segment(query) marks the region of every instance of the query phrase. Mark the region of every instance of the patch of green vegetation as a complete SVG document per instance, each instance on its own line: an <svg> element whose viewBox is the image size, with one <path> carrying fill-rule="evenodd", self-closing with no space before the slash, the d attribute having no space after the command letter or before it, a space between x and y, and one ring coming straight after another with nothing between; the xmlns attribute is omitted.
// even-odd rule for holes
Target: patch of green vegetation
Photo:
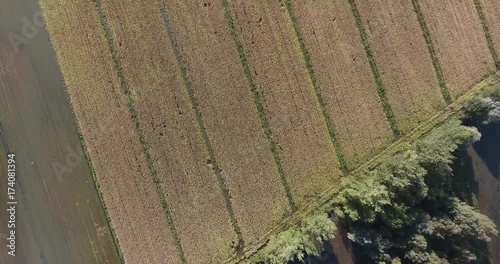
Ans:
<svg viewBox="0 0 500 264"><path fill-rule="evenodd" d="M348 167L345 158L343 154L339 143L336 136L335 129L328 112L316 77L309 53L304 43L301 31L296 18L294 14L293 8L290 0L285 1L286 8L299 43L300 48L305 62L305 66L307 70L313 87L315 91L316 97L320 106L322 115L327 127L328 132L332 143L341 169L346 172L348 171Z"/></svg>
<svg viewBox="0 0 500 264"><path fill-rule="evenodd" d="M362 248L365 262L378 263L488 263L489 253L487 244L493 236L498 234L494 224L490 219L457 197L452 184L454 175L450 166L455 158L453 154L460 147L480 139L478 129L462 126L459 120L452 120L433 130L425 137L374 170L363 174L356 178L349 179L332 203L335 214L344 223L348 230L348 237Z"/></svg>
<svg viewBox="0 0 500 264"><path fill-rule="evenodd" d="M490 112L496 107L493 106L491 101L485 100L488 98L495 101L500 101L500 83L495 85L487 87L483 90L477 95L473 97L466 101L462 109L462 113L464 121L468 123L479 124L485 122L489 117Z"/></svg>
<svg viewBox="0 0 500 264"><path fill-rule="evenodd" d="M270 146L271 151L276 165L277 167L281 182L284 187L287 198L292 211L296 211L297 207L293 199L292 193L291 191L282 166L282 161L277 149L277 145L273 137L272 132L269 126L269 121L265 112L261 97L257 89L251 73L248 61L240 38L237 29L236 24L233 17L227 0L222 0L223 5L226 18L228 20L229 28L237 49L241 63L244 69L245 75L251 89L252 94L259 116L260 122Z"/></svg>
<svg viewBox="0 0 500 264"><path fill-rule="evenodd" d="M385 89L374 57L362 22L360 16L358 9L356 5L355 0L349 0L350 7L356 23L360 36L362 44L365 50L366 55L374 78L376 83L377 89L378 94L385 114L395 138L400 137L401 131L398 124L394 114L392 108L386 95Z"/></svg>
<svg viewBox="0 0 500 264"><path fill-rule="evenodd" d="M217 160L202 117L200 107L195 96L193 87L191 81L188 76L189 76L186 64L180 51L176 36L171 26L169 17L165 6L161 0L157 0L162 17L167 33L168 37L176 58L177 63L180 69L184 84L189 97L190 102L194 110L197 122L200 129L205 146L209 155L211 164L214 170L219 187L223 194L224 202L230 216L232 225L238 237L238 244L235 249L240 249L243 247L244 243L242 232L235 215L230 198L229 188L227 186L221 174L221 170ZM185 140L182 137L181 140Z"/></svg>
<svg viewBox="0 0 500 264"><path fill-rule="evenodd" d="M306 254L310 256L319 256L323 250L323 243L334 238L335 233L337 229L335 223L325 212L317 211L317 212L301 221L299 225L291 228L275 236L272 236L264 248L252 259L247 263L257 263L276 264L287 263L294 260L303 261Z"/></svg>
<svg viewBox="0 0 500 264"><path fill-rule="evenodd" d="M127 97L128 107L133 120L145 155L147 160L149 169L152 175L163 209L164 209L167 221L175 240L177 249L178 249L180 257L183 263L187 263L184 251L173 219L172 212L167 196L161 185L157 170L155 167L149 151L150 148L142 128L131 90L130 89L128 81L125 75L112 33L103 7L101 1L102 0L94 0L104 34L119 78L121 87Z"/></svg>
<svg viewBox="0 0 500 264"><path fill-rule="evenodd" d="M484 12L483 7L480 1L481 0L474 0L474 3L484 32L488 47L496 67L500 67L500 62L497 54L495 50L494 45L489 28Z"/></svg>
<svg viewBox="0 0 500 264"><path fill-rule="evenodd" d="M451 104L452 100L451 96L447 88L446 82L444 78L440 64L434 48L432 41L426 22L420 7L418 0L412 0L413 6L419 22L426 44L429 53L432 61L433 66L443 98L446 104Z"/></svg>

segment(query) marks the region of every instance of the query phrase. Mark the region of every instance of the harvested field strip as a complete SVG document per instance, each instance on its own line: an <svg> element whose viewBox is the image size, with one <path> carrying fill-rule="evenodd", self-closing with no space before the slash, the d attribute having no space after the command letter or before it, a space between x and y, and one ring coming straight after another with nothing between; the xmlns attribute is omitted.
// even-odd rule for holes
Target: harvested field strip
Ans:
<svg viewBox="0 0 500 264"><path fill-rule="evenodd" d="M238 243L237 235L234 231L223 192L216 176L214 163L207 150L193 106L190 101L188 92L184 84L182 74L168 36L165 32L164 19L157 3L150 4L150 0L107 1L102 2L110 28L114 34L114 43L119 43L116 48L133 97L138 114L141 118L142 128L163 189L167 193L174 222L188 263L217 263L233 254ZM127 13L127 20L122 19L120 14Z"/></svg>
<svg viewBox="0 0 500 264"><path fill-rule="evenodd" d="M495 65L488 47L484 32L473 1L472 0L466 1L454 0L446 1L418 0L418 2L422 15L425 20L430 36L442 69L443 75L446 81L447 86L453 98L459 97L467 91L478 81L495 71Z"/></svg>
<svg viewBox="0 0 500 264"><path fill-rule="evenodd" d="M323 117L326 124L329 136L334 148L340 168L345 172L349 171L348 170L347 164L336 135L334 124L332 122L324 101L321 90L317 81L316 75L311 60L310 55L304 43L301 31L300 26L299 26L292 7L291 0L286 0L285 3L288 15L291 21L293 28L298 40L305 64L307 70L312 83L313 88L314 88L317 100L320 106Z"/></svg>
<svg viewBox="0 0 500 264"><path fill-rule="evenodd" d="M384 87L386 95L391 104L398 125L402 133L407 133L445 107L438 83L435 77L425 40L422 36L419 23L410 1L380 0L360 1L357 4L361 22L366 30L366 35Z"/></svg>
<svg viewBox="0 0 500 264"><path fill-rule="evenodd" d="M356 22L357 27L360 35L361 41L364 47L375 81L377 85L377 91L379 95L386 117L390 125L395 138L398 138L401 134L401 132L391 106L388 100L382 80L369 43L367 36L356 5L355 0L349 0L349 5L350 3L352 13Z"/></svg>
<svg viewBox="0 0 500 264"><path fill-rule="evenodd" d="M162 1L169 16L169 21L187 70L187 74L192 84L192 89L202 115L207 134L210 139L220 171L229 191L232 206L246 244L250 244L259 238L290 213L291 209L272 154L257 111L249 84L240 61L238 51L228 26L228 22L224 12L224 7L220 1L206 3L194 1L166 1Z"/></svg>
<svg viewBox="0 0 500 264"><path fill-rule="evenodd" d="M486 19L483 7L480 0L474 0L474 2L481 24L483 28L487 43L491 54L496 65L498 66L500 62L497 54L495 50L494 44L492 38L487 20Z"/></svg>
<svg viewBox="0 0 500 264"><path fill-rule="evenodd" d="M439 85L444 101L449 105L453 101L447 87L446 82L444 78L440 63L435 51L431 37L425 20L422 13L418 0L412 0L413 7L416 14L424 37L427 45L428 51L432 61L433 66Z"/></svg>
<svg viewBox="0 0 500 264"><path fill-rule="evenodd" d="M394 136L382 107L373 75L353 17L348 2L344 0L318 0L314 1L289 1L298 28L300 28L301 40L306 48L310 63L314 69L314 77L320 90L326 111L329 115L335 130L335 136L342 152L347 168L351 170L356 168L371 156L380 151L394 140Z"/></svg>
<svg viewBox="0 0 500 264"><path fill-rule="evenodd" d="M270 130L269 121L263 106L261 97L258 92L249 67L248 61L246 57L244 49L237 31L234 19L232 16L227 0L222 0L222 4L224 8L225 15L228 22L230 31L238 51L240 61L242 65L249 85L251 89L255 105L259 114L260 121L268 142L275 162L278 170L281 182L283 185L289 204L294 212L296 209L296 205L293 199L291 191L282 166L282 161L278 152L276 143L273 137L272 131Z"/></svg>
<svg viewBox="0 0 500 264"><path fill-rule="evenodd" d="M186 64L180 52L176 37L172 29L167 11L162 1L157 0L162 16L163 22L167 32L171 46L174 52L177 63L180 69L184 85L188 93L190 102L195 112L197 122L201 132L205 146L207 150L220 188L223 193L225 204L231 219L231 222L238 237L238 243L241 248L244 244L243 236L231 203L229 191L224 179L221 174L221 170L207 132L202 116L199 104L196 99L191 81L188 76Z"/></svg>
<svg viewBox="0 0 500 264"><path fill-rule="evenodd" d="M274 141L294 200L297 206L317 195L328 186L337 184L342 173L338 168L333 146L329 138L327 129L324 121L307 71L304 65L302 54L288 16L282 6L280 2L265 0L253 1L228 1L245 55L255 87L267 117Z"/></svg>
<svg viewBox="0 0 500 264"><path fill-rule="evenodd" d="M457 114L468 100L479 93L485 88L495 84L500 83L500 71L499 71L487 77L449 105L444 109L422 124L409 133L405 135L368 161L353 171L349 177L355 177L359 173L363 173L376 167L380 164L406 148L410 144L429 132L438 125L443 123L450 118ZM339 186L332 186L317 197L316 201L309 203L284 220L272 230L262 237L262 239L255 243L246 247L243 255L235 258L228 259L225 263L240 263L242 260L251 256L264 246L269 237L283 231L296 224L322 206L326 205L335 195L340 190Z"/></svg>
<svg viewBox="0 0 500 264"><path fill-rule="evenodd" d="M142 147L147 160L148 166L153 178L160 200L165 211L165 215L169 226L174 237L178 251L179 251L180 257L183 263L187 263L186 259L173 218L170 205L169 204L167 196L161 186L160 180L149 151L150 147L146 141L144 133L142 129L138 113L129 86L128 81L125 76L118 53L115 47L115 43L104 11L102 5L101 0L95 0L96 7L98 12L100 21L103 28L110 52L115 65L116 70L120 80L121 87L127 96L127 101L130 113L135 124L137 132L139 136Z"/></svg>

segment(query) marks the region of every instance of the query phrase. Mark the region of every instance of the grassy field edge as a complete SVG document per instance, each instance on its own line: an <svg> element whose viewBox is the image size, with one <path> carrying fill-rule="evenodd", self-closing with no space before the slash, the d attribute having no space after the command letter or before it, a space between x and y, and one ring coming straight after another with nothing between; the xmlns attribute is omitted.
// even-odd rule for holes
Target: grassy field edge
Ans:
<svg viewBox="0 0 500 264"><path fill-rule="evenodd" d="M261 97L258 92L250 70L249 64L245 54L244 48L236 28L236 23L234 19L227 0L221 0L224 8L224 12L229 25L229 29L234 40L245 75L251 89L253 99L258 112L259 118L266 137L268 141L272 155L276 164L282 185L283 185L288 201L292 211L296 211L297 207L294 201L292 193L290 188L283 168L281 164L282 162L277 149L277 144L273 138L272 132L269 125L269 121L264 108Z"/></svg>
<svg viewBox="0 0 500 264"><path fill-rule="evenodd" d="M149 151L149 145L146 140L139 118L128 82L125 76L118 53L115 46L115 42L102 5L101 0L94 0L95 5L99 16L100 22L112 56L118 76L120 80L120 84L127 98L128 107L131 115L136 127L136 130L139 136L140 142L143 148L143 151L146 157L149 169L152 175L160 200L165 211L166 219L176 242L176 246L179 252L180 257L183 263L187 263L184 251L173 218L172 210L169 203L168 198L160 183L158 175Z"/></svg>
<svg viewBox="0 0 500 264"><path fill-rule="evenodd" d="M474 86L467 92L458 98L444 109L435 114L434 116L414 129L409 133L403 136L397 141L392 144L383 151L353 171L349 177L354 177L362 172L373 168L403 149L409 144L426 134L438 125L444 122L461 110L466 101L479 93L486 87L500 82L500 70L486 77L483 81ZM270 236L283 231L296 224L302 219L311 214L321 206L329 202L340 189L340 184L329 188L317 197L315 201L305 205L300 209L277 225L274 229L270 231L258 242L251 245L247 245L243 255L237 258L228 259L225 263L237 263L251 256L264 246Z"/></svg>

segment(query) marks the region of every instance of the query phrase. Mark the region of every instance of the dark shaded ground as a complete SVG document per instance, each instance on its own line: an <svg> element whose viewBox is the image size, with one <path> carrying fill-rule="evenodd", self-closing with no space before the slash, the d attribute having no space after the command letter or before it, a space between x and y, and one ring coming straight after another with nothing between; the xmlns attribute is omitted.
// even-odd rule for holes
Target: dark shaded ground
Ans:
<svg viewBox="0 0 500 264"><path fill-rule="evenodd" d="M459 197L472 205L478 206L481 212L494 221L498 228L500 228L500 151L500 124L493 124L495 125L481 126L479 129L482 135L481 141L475 143L473 146L459 152L458 157L454 165L455 189ZM500 263L500 237L495 237L490 244L490 248L493 260L493 263Z"/></svg>
<svg viewBox="0 0 500 264"><path fill-rule="evenodd" d="M16 263L29 264L45 263L56 264L118 263L119 259L86 161L77 153L82 151L81 146L62 78L47 33L43 27L43 20L36 0L1 0L0 6L0 178L0 264ZM17 220L16 257L9 256L6 251L7 223L6 206L7 190L6 151L11 151L16 154L17 170ZM54 170L54 164L60 169L59 177Z"/></svg>

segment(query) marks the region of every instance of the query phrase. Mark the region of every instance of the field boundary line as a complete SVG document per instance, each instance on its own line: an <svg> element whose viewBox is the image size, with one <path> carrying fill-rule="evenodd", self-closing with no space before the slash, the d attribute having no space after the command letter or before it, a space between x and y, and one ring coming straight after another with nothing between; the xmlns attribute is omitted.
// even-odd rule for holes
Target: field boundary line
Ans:
<svg viewBox="0 0 500 264"><path fill-rule="evenodd" d="M180 69L183 80L183 82L189 97L190 103L193 108L198 125L206 148L212 163L217 181L222 193L225 204L229 214L232 225L239 241L238 242L239 247L243 247L244 241L241 229L237 221L231 201L229 197L231 197L229 189L226 184L224 179L221 174L221 170L219 165L205 126L199 105L197 101L191 81L188 76L188 71L184 60L180 51L176 36L171 26L169 17L165 6L161 0L157 0L167 34L171 45L175 55L178 66Z"/></svg>
<svg viewBox="0 0 500 264"><path fill-rule="evenodd" d="M143 148L143 151L146 157L149 169L151 173L163 208L165 212L167 222L170 228L174 238L178 252L183 263L187 263L184 251L173 218L173 214L168 199L167 195L161 186L160 180L149 151L150 147L147 141L140 122L139 115L137 111L127 79L126 79L119 55L116 49L115 41L108 22L101 0L94 0L101 24L113 61L115 65L115 69L120 80L120 84L127 98L127 100L129 111L135 124L136 130L139 136L140 142Z"/></svg>
<svg viewBox="0 0 500 264"><path fill-rule="evenodd" d="M484 32L488 47L496 68L500 68L500 63L498 55L496 52L494 45L493 39L492 39L488 24L484 13L484 9L480 1L481 0L474 0L474 4Z"/></svg>
<svg viewBox="0 0 500 264"><path fill-rule="evenodd" d="M294 13L292 6L291 0L285 0L286 10L291 23L294 30L295 36L299 45L303 58L307 72L316 96L316 99L319 104L324 121L326 125L329 136L334 148L335 153L337 157L338 162L342 171L347 172L348 168L346 161L339 143L336 136L335 127L327 110L322 94L321 89L319 86L309 53L303 41L301 30Z"/></svg>
<svg viewBox="0 0 500 264"><path fill-rule="evenodd" d="M378 68L365 31L355 0L348 0L350 5L352 14L355 20L358 31L360 36L361 42L363 46L377 87L377 91L386 117L392 131L396 140L401 136L401 131L393 111L386 94L382 79L378 70Z"/></svg>
<svg viewBox="0 0 500 264"><path fill-rule="evenodd" d="M440 63L435 50L430 33L418 0L412 0L414 11L417 16L418 21L420 25L421 30L426 43L427 48L432 62L435 73L443 99L447 105L451 104L453 100L447 87L446 81L443 74Z"/></svg>
<svg viewBox="0 0 500 264"><path fill-rule="evenodd" d="M353 171L349 177L356 177L360 174L379 165L384 161L396 154L413 142L429 132L438 125L441 124L460 111L465 103L471 98L481 92L483 88L500 82L500 70L487 77L482 81L472 87L464 94L458 98L444 109L438 112L432 117L395 142ZM296 224L302 219L311 214L315 210L331 201L339 190L341 184L330 187L319 195L316 200L304 205L301 209L285 219L264 235L261 240L248 246L241 257L228 259L223 263L237 263L245 259L250 257L266 244L269 237L283 231Z"/></svg>
<svg viewBox="0 0 500 264"><path fill-rule="evenodd" d="M106 218L107 225L110 231L114 246L120 260L120 264L125 264L124 256L112 221L100 185L92 160L92 159L85 140L76 114L74 110L74 105L66 84L66 80L62 79L65 86L64 93L68 101L69 106L73 123L74 124L79 138L79 142L82 148L86 164L87 164L92 178L94 187L96 190L102 208ZM55 52L55 48L52 41L52 36L48 29L48 20L43 9L43 5L39 5L42 12L46 29L49 34L49 42L53 51ZM57 58L57 66L62 74L62 70L60 68L59 61Z"/></svg>
<svg viewBox="0 0 500 264"><path fill-rule="evenodd" d="M225 16L228 22L230 32L235 43L239 55L240 61L243 67L245 75L251 90L255 105L257 109L262 128L269 144L272 155L279 173L280 179L283 186L290 206L293 212L297 210L297 207L293 199L293 196L290 188L283 168L281 164L282 160L277 149L277 144L273 138L272 132L269 126L269 121L264 108L261 98L257 89L250 70L249 63L245 54L244 48L238 33L235 21L233 17L227 0L221 0L224 10Z"/></svg>

